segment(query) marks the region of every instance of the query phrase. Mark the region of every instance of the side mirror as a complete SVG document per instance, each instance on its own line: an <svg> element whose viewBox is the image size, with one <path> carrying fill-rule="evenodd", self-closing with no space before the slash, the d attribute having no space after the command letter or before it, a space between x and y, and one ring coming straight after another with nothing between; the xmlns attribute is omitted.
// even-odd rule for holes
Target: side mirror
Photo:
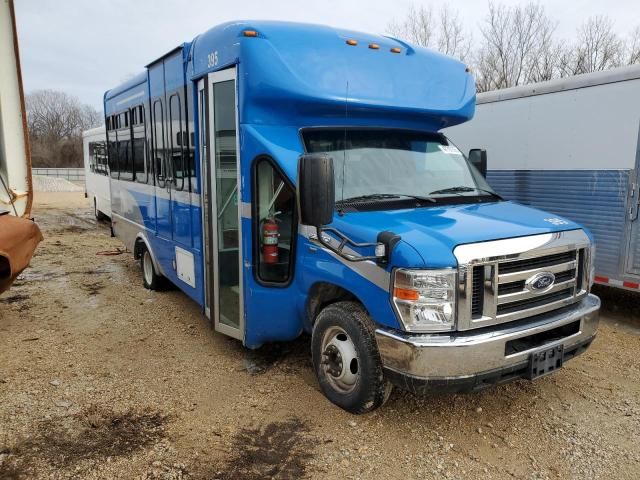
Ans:
<svg viewBox="0 0 640 480"><path fill-rule="evenodd" d="M487 172L487 154L486 150L482 149L470 149L468 156L469 161L482 175L482 176L486 178Z"/></svg>
<svg viewBox="0 0 640 480"><path fill-rule="evenodd" d="M332 158L324 154L306 154L299 157L298 172L298 201L300 209L300 220L302 224L320 227L330 224L333 219L335 196L334 171Z"/></svg>

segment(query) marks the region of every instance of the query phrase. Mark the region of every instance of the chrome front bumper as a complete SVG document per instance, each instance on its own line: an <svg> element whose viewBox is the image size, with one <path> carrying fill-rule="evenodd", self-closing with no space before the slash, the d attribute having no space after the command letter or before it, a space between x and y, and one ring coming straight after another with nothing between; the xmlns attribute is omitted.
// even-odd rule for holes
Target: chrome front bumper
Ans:
<svg viewBox="0 0 640 480"><path fill-rule="evenodd" d="M386 374L395 383L414 391L433 390L445 390L456 391L477 389L525 376L530 354L543 348L548 348L562 344L567 360L583 352L595 336L599 320L600 299L593 295L589 295L577 303L559 310L502 326L488 327L470 331L441 334L425 334L419 335L382 328L376 329L376 338ZM507 348L519 339L518 345L530 345L530 348L520 349L514 353ZM560 327L571 325L576 327L569 335L562 336ZM558 336L544 334L555 329L559 332Z"/></svg>

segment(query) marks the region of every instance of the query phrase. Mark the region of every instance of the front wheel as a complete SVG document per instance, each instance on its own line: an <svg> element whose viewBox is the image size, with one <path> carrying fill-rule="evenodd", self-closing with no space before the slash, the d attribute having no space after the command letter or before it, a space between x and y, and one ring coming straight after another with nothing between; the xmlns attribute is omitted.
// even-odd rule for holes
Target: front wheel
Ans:
<svg viewBox="0 0 640 480"><path fill-rule="evenodd" d="M384 379L382 364L375 339L373 323L359 303L345 301L330 305L321 311L314 326L312 334L312 353L314 369L322 391L333 403L352 413L359 414L370 412L382 405L388 398L391 391L391 384Z"/></svg>

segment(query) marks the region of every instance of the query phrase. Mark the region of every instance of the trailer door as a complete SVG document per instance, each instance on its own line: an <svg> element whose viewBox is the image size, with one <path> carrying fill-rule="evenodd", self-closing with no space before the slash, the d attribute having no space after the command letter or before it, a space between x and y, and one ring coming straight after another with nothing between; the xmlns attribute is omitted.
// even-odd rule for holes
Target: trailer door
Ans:
<svg viewBox="0 0 640 480"><path fill-rule="evenodd" d="M627 217L630 224L629 231L629 243L626 267L626 273L633 275L640 275L640 220L638 220L640 203L640 127L639 125L638 138L636 146L636 157L635 168L631 173L629 193L629 199L627 211Z"/></svg>
<svg viewBox="0 0 640 480"><path fill-rule="evenodd" d="M244 333L243 282L242 274L241 227L239 203L241 186L240 179L239 156L237 145L237 115L236 70L232 68L210 74L207 81L209 101L208 108L208 149L209 161L208 182L210 194L204 194L211 199L203 207L210 209L205 215L205 249L210 244L210 253L204 257L211 261L210 283L206 287L208 291L206 297L212 301L215 329L238 339L243 339Z"/></svg>

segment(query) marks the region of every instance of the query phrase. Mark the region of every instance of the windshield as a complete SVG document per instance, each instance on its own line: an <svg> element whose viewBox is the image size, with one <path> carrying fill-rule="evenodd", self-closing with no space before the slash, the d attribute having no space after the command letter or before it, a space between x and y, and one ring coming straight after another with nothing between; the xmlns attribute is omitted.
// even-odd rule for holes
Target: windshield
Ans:
<svg viewBox="0 0 640 480"><path fill-rule="evenodd" d="M467 161L463 154L442 135L416 132L376 129L362 130L346 129L316 129L303 132L307 153L328 153L334 160L336 202L372 201L393 198L421 199L439 203L445 198L456 197L457 201L481 197L499 198L476 168Z"/></svg>

